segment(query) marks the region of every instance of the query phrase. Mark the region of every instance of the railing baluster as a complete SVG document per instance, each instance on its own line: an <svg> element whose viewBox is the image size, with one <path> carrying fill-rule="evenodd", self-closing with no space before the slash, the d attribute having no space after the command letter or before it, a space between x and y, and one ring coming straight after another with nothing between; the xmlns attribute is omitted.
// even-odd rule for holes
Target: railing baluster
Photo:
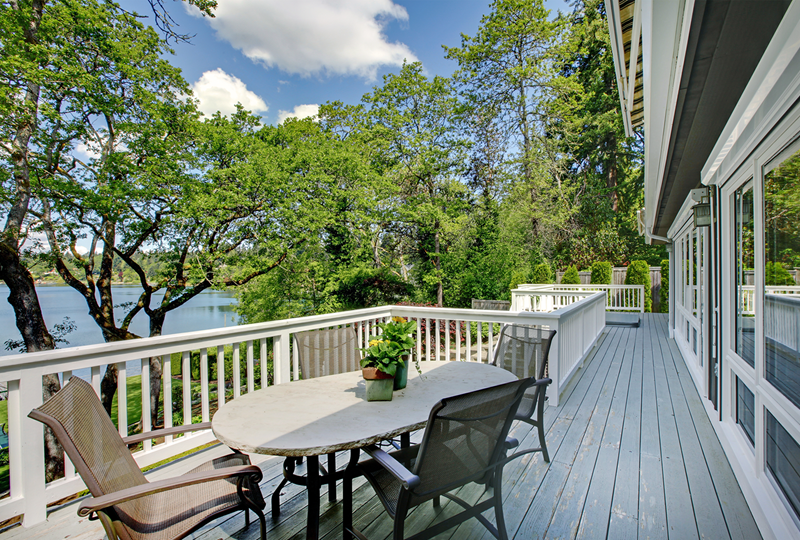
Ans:
<svg viewBox="0 0 800 540"><path fill-rule="evenodd" d="M120 362L117 365L118 374L117 387L118 415L117 413L118 431L122 437L128 437L127 422L127 387L126 364L125 362Z"/></svg>
<svg viewBox="0 0 800 540"><path fill-rule="evenodd" d="M425 340L425 349L426 353L424 358L429 361L431 360L431 348L430 331L431 319L426 317Z"/></svg>
<svg viewBox="0 0 800 540"><path fill-rule="evenodd" d="M208 360L208 352L207 348L202 348L200 354L200 364L201 386L201 406L202 422L207 422L210 420L209 385Z"/></svg>
<svg viewBox="0 0 800 540"><path fill-rule="evenodd" d="M466 351L466 361L471 361L471 327L472 321L466 321L466 337L465 341Z"/></svg>
<svg viewBox="0 0 800 540"><path fill-rule="evenodd" d="M477 337L476 335L477 345L477 361L480 362L482 361L482 322L478 321L476 331Z"/></svg>
<svg viewBox="0 0 800 540"><path fill-rule="evenodd" d="M182 354L182 365L181 370L182 386L183 424L188 425L192 423L192 417L191 368L191 351L184 351Z"/></svg>
<svg viewBox="0 0 800 540"><path fill-rule="evenodd" d="M218 409L224 405L225 401L225 354L224 345L217 345L217 403Z"/></svg>
<svg viewBox="0 0 800 540"><path fill-rule="evenodd" d="M437 317L435 325L435 361L440 361L441 333L440 324L440 320Z"/></svg>
<svg viewBox="0 0 800 540"><path fill-rule="evenodd" d="M451 361L450 354L450 320L445 319L445 361Z"/></svg>
<svg viewBox="0 0 800 540"><path fill-rule="evenodd" d="M232 358L233 380L233 398L236 399L241 395L241 385L240 362L240 343L232 343Z"/></svg>
<svg viewBox="0 0 800 540"><path fill-rule="evenodd" d="M456 320L455 323L456 327L455 331L456 349L456 360L461 360L461 320Z"/></svg>
<svg viewBox="0 0 800 540"><path fill-rule="evenodd" d="M151 419L151 402L150 379L150 369L149 358L145 358L141 360L141 397L142 401L141 408L141 418L140 420L143 434L152 430ZM147 440L143 442L143 448L145 452L150 451L152 447L152 440Z"/></svg>
<svg viewBox="0 0 800 540"><path fill-rule="evenodd" d="M246 364L247 380L247 392L250 393L254 391L254 386L255 382L254 377L254 340L248 340L246 346Z"/></svg>
<svg viewBox="0 0 800 540"><path fill-rule="evenodd" d="M92 386L99 397L101 396L101 366L93 366L91 369L91 382Z"/></svg>
<svg viewBox="0 0 800 540"><path fill-rule="evenodd" d="M493 327L494 323L488 321L488 338L487 363L491 362L494 356L493 343Z"/></svg>
<svg viewBox="0 0 800 540"><path fill-rule="evenodd" d="M292 380L296 381L300 379L299 355L299 351L295 346L294 340L291 340L292 344Z"/></svg>
<svg viewBox="0 0 800 540"><path fill-rule="evenodd" d="M260 357L259 361L260 365L261 385L261 388L267 388L269 384L268 377L268 367L267 358L268 354L267 347L267 338L262 338L260 341Z"/></svg>
<svg viewBox="0 0 800 540"><path fill-rule="evenodd" d="M163 413L164 417L163 422L163 427L168 428L173 427L173 423L172 416L173 412L172 407L172 377L171 354L164 354L162 357L163 399ZM165 441L168 444L173 441L173 436L167 436Z"/></svg>
<svg viewBox="0 0 800 540"><path fill-rule="evenodd" d="M416 361L418 362L422 360L421 356L422 352L422 339L421 320L418 316L416 319L416 326L417 330L416 331Z"/></svg>

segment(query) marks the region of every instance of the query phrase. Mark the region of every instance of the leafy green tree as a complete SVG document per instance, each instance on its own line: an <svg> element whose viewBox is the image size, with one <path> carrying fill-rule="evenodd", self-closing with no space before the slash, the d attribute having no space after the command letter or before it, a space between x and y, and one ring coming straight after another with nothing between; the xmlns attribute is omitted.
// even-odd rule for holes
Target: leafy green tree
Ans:
<svg viewBox="0 0 800 540"><path fill-rule="evenodd" d="M459 171L468 145L467 141L458 131L453 121L457 100L451 81L441 77L427 78L422 72L422 63L416 62L411 64L404 64L399 74L385 75L382 86L365 95L362 101L367 105L371 127L376 136L383 140L390 162L387 172L399 187L400 204L397 209L397 219L402 223L413 224L419 262L415 267L422 285L435 285L437 304L444 305L444 284L442 267L443 237L451 222L461 216L465 205L465 187L448 176Z"/></svg>
<svg viewBox="0 0 800 540"><path fill-rule="evenodd" d="M567 284L580 285L581 283L579 272L575 266L571 264L567 269L563 275L561 280L561 284Z"/></svg>
<svg viewBox="0 0 800 540"><path fill-rule="evenodd" d="M612 276L612 267L610 262L604 261L599 261L592 264L591 268L590 283L593 284L611 284Z"/></svg>

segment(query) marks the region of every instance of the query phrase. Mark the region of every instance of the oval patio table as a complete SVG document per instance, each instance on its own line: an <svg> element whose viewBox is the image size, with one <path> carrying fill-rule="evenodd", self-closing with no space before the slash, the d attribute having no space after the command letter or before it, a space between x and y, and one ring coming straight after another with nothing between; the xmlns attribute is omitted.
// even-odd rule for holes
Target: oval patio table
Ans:
<svg viewBox="0 0 800 540"><path fill-rule="evenodd" d="M357 459L357 449L424 427L433 406L441 399L513 381L516 377L504 369L480 363L422 361L420 365L422 376L410 365L407 388L394 392L393 401L367 402L365 383L359 371L276 385L247 394L224 405L213 417L212 428L217 438L229 447L243 452L283 456L307 457L307 483L308 498L307 539L318 539L320 500L319 455L351 449L351 459Z"/></svg>

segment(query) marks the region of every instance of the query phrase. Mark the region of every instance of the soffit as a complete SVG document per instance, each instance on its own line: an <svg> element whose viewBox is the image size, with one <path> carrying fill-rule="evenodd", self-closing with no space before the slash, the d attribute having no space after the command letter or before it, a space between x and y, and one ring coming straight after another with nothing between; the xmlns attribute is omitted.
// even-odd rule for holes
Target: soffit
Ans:
<svg viewBox="0 0 800 540"><path fill-rule="evenodd" d="M700 186L701 171L789 4L791 0L763 0L759 2L746 2L734 0L695 0L684 65L670 137L664 179L659 199L654 234L665 236L690 190Z"/></svg>

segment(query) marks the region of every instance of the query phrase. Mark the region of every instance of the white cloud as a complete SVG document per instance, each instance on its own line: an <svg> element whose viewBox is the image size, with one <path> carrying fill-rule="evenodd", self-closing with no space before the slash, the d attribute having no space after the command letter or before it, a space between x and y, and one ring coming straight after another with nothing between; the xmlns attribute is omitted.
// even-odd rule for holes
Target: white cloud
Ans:
<svg viewBox="0 0 800 540"><path fill-rule="evenodd" d="M406 9L388 0L297 0L290 2L283 0L227 0L219 3L214 19L209 19L219 36L241 51L248 57L269 67L277 67L286 72L305 76L318 73L330 74L357 75L373 81L379 67L386 65L400 66L404 60L415 61L416 57L404 43L389 43L382 30L389 19L408 20Z"/></svg>
<svg viewBox="0 0 800 540"><path fill-rule="evenodd" d="M219 68L215 70L204 72L198 81L193 84L192 87L195 97L200 101L199 110L209 117L218 111L225 115L229 115L235 112L237 103L241 103L245 109L257 113L267 112L268 107L261 97L246 88L245 83L236 77L228 74Z"/></svg>
<svg viewBox="0 0 800 540"><path fill-rule="evenodd" d="M319 110L319 104L302 104L295 106L294 111L279 110L278 117L278 123L283 123L288 118L294 117L301 119L317 115Z"/></svg>

